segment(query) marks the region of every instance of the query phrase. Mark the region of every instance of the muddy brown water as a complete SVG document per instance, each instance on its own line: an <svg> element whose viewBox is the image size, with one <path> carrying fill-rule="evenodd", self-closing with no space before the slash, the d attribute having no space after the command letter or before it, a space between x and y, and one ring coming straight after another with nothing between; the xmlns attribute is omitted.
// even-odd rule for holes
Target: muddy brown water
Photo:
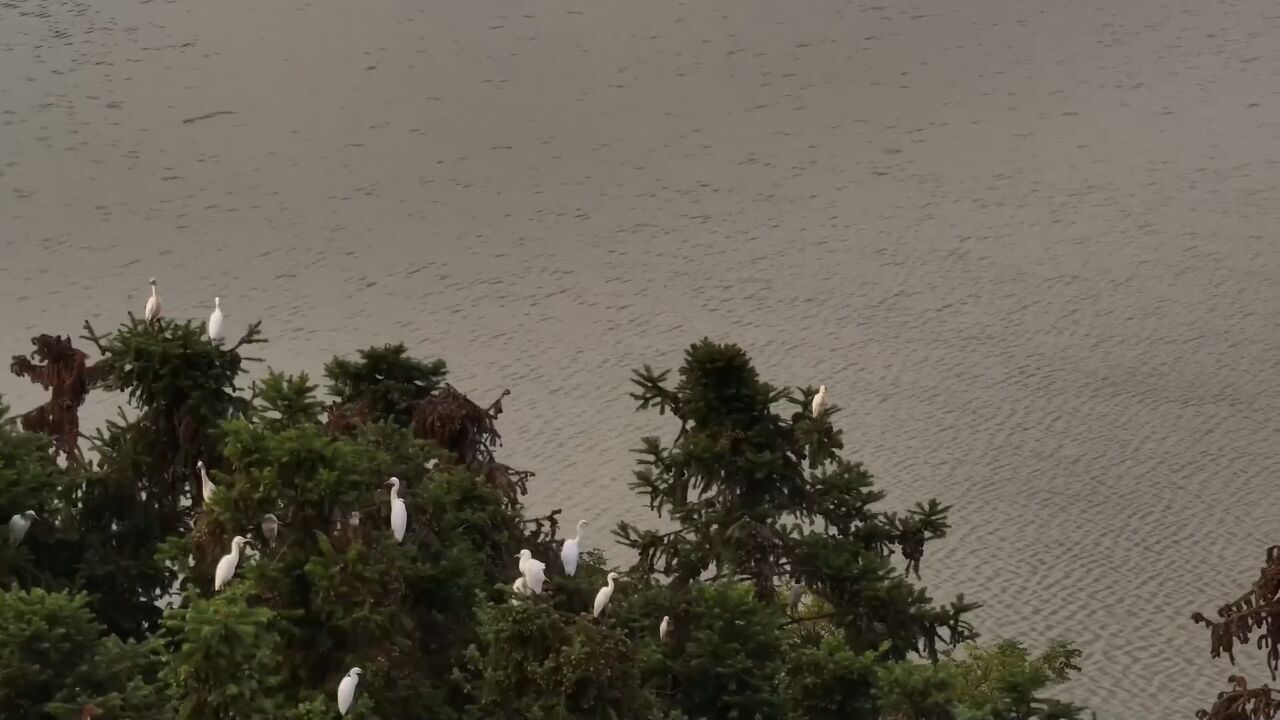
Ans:
<svg viewBox="0 0 1280 720"><path fill-rule="evenodd" d="M925 560L926 579L940 597L962 590L987 604L977 620L990 636L1071 637L1083 643L1085 672L1068 693L1112 718L1190 717L1221 685L1230 668L1207 659L1208 636L1187 619L1246 588L1267 544L1277 542L1280 463L1280 189L1280 10L1269 0L1055 0L777 1L393 0L5 0L0 3L0 333L7 353L24 352L36 332L76 332L86 316L105 329L144 304L147 277L157 276L168 316L205 318L220 294L230 333L261 317L273 341L263 355L276 368L318 372L325 358L368 344L403 338L417 353L447 358L455 384L483 401L508 386L505 458L539 472L528 503L592 521L587 543L607 546L610 523L647 514L625 486L637 437L672 426L633 411L626 386L630 367L676 364L684 346L704 335L744 344L771 381L828 384L851 450L878 473L894 508L934 494L954 504L955 534ZM0 392L21 410L39 401L34 389L4 374ZM113 399L98 397L85 420L101 421ZM1261 682L1260 661L1243 669Z"/></svg>

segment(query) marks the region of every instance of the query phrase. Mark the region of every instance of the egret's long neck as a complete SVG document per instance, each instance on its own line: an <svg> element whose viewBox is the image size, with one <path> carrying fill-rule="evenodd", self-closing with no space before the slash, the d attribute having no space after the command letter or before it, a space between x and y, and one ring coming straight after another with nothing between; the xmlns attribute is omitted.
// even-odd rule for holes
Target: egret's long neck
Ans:
<svg viewBox="0 0 1280 720"><path fill-rule="evenodd" d="M614 589L615 585L614 586L615 580L610 576L607 580L607 585L611 593Z"/></svg>
<svg viewBox="0 0 1280 720"><path fill-rule="evenodd" d="M237 562L238 562L240 555L240 547L239 543L233 542L229 555Z"/></svg>
<svg viewBox="0 0 1280 720"><path fill-rule="evenodd" d="M151 297L157 297L157 288L155 285L151 285Z"/></svg>
<svg viewBox="0 0 1280 720"><path fill-rule="evenodd" d="M390 492L391 503L394 504L398 497L398 486L392 485Z"/></svg>

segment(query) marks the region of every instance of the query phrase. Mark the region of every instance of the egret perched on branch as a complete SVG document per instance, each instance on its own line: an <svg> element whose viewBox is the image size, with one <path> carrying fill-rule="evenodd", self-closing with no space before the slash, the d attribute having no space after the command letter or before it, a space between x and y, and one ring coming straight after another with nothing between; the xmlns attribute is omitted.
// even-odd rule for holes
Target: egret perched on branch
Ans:
<svg viewBox="0 0 1280 720"><path fill-rule="evenodd" d="M269 545L273 544L278 534L278 527L283 524L273 513L268 513L263 516L261 523L261 527L263 535Z"/></svg>
<svg viewBox="0 0 1280 720"><path fill-rule="evenodd" d="M595 597L593 611L593 617L598 617L608 604L615 588L615 582L619 577L618 573L614 572L610 572L607 577L607 586L600 589Z"/></svg>
<svg viewBox="0 0 1280 720"><path fill-rule="evenodd" d="M242 536L235 536L232 541L230 552L222 557L216 566L214 588L215 592L219 591L234 575L240 558L240 552L247 539Z"/></svg>
<svg viewBox="0 0 1280 720"><path fill-rule="evenodd" d="M541 594L545 580L545 563L532 558L530 551L523 548L517 557L520 558L519 567L527 590L533 594Z"/></svg>
<svg viewBox="0 0 1280 720"><path fill-rule="evenodd" d="M398 493L400 482L397 477L392 477L383 485L391 485L390 497L391 527L397 544L403 540L407 524L407 508L404 500L399 498Z"/></svg>
<svg viewBox="0 0 1280 720"><path fill-rule="evenodd" d="M512 590L515 594L526 596L530 595L530 591L523 575L512 584ZM513 605L518 603L517 599L513 598L509 602Z"/></svg>
<svg viewBox="0 0 1280 720"><path fill-rule="evenodd" d="M567 539L564 541L561 553L562 564L565 571L566 575L571 577L575 574L579 558L579 544L582 532L582 528L588 524L586 520L579 520L577 524L577 528L575 537Z"/></svg>
<svg viewBox="0 0 1280 720"><path fill-rule="evenodd" d="M812 400L811 409L813 416L820 416L827 406L827 391L825 385L820 385L819 390Z"/></svg>
<svg viewBox="0 0 1280 720"><path fill-rule="evenodd" d="M151 288L151 294L145 306L144 314L145 320L149 322L153 321L159 317L161 312L161 303L157 291L156 280L153 276L149 281Z"/></svg>
<svg viewBox="0 0 1280 720"><path fill-rule="evenodd" d="M803 598L804 590L804 586L799 583L795 583L791 588L789 592L789 609L794 614L798 609Z"/></svg>
<svg viewBox="0 0 1280 720"><path fill-rule="evenodd" d="M341 715L345 716L352 704L355 696L356 689L362 670L358 667L353 667L345 676L338 686L337 696L338 704L338 708Z"/></svg>
<svg viewBox="0 0 1280 720"><path fill-rule="evenodd" d="M13 515L9 521L9 542L11 547L15 547L21 543L32 524L32 520L38 517L35 512L31 510L27 510L22 513Z"/></svg>
<svg viewBox="0 0 1280 720"><path fill-rule="evenodd" d="M670 620L669 616L664 616L661 621L659 629L660 640L665 641L669 635L670 627Z"/></svg>
<svg viewBox="0 0 1280 720"><path fill-rule="evenodd" d="M208 335L211 341L219 340L222 336L223 314L220 308L220 297L215 297L215 308L210 316L207 327Z"/></svg>
<svg viewBox="0 0 1280 720"><path fill-rule="evenodd" d="M207 472L205 465L202 460L198 460L197 465L202 481L202 493L203 499L206 504L212 500L214 493L217 488L211 481Z"/></svg>

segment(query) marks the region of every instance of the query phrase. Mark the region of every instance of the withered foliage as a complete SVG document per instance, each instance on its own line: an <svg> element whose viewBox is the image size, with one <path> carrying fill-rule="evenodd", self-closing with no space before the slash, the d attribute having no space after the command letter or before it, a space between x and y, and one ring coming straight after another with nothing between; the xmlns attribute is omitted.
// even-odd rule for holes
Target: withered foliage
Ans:
<svg viewBox="0 0 1280 720"><path fill-rule="evenodd" d="M63 454L69 463L84 465L84 458L79 446L80 433L78 412L90 391L108 379L109 369L104 362L88 364L88 355L74 347L69 336L41 334L31 339L34 348L32 355L36 362L24 355L13 355L10 367L11 372L51 391L51 397L48 402L23 414L19 420L24 431L46 434L53 439L55 456Z"/></svg>
<svg viewBox="0 0 1280 720"><path fill-rule="evenodd" d="M1269 720L1280 713L1280 698L1275 690L1266 685L1256 688L1249 688L1246 679L1243 675L1230 675L1227 682L1233 686L1231 690L1220 692L1214 705L1208 710L1198 710L1195 716L1201 720Z"/></svg>
<svg viewBox="0 0 1280 720"><path fill-rule="evenodd" d="M1267 649L1267 663L1273 682L1277 677L1277 671L1280 667L1280 544L1267 548L1265 562L1251 588L1237 599L1218 608L1216 621L1199 612L1192 613L1191 620L1210 629L1210 657L1219 658L1224 652L1233 665L1236 661L1234 647L1252 642L1260 649ZM1243 675L1231 675L1228 680L1233 689L1219 693L1217 700L1209 710L1199 710L1196 716L1202 720L1272 720L1280 716L1280 695L1267 685L1250 689Z"/></svg>
<svg viewBox="0 0 1280 720"><path fill-rule="evenodd" d="M510 394L510 389L504 389L497 399L486 408L481 407L452 386L447 383L415 406L410 427L414 437L433 442L453 455L457 462L485 478L513 507L519 504L519 498L528 493L528 479L535 474L530 471L518 470L497 460L494 450L501 445L501 436L494 423L503 411L502 400Z"/></svg>
<svg viewBox="0 0 1280 720"><path fill-rule="evenodd" d="M493 423L502 411L501 400L511 393L506 389L495 402L486 409L479 406L449 384L445 384L437 392L418 403L414 410L411 427L415 437L433 442L452 453L463 466L494 461L493 449L501 444L501 437Z"/></svg>

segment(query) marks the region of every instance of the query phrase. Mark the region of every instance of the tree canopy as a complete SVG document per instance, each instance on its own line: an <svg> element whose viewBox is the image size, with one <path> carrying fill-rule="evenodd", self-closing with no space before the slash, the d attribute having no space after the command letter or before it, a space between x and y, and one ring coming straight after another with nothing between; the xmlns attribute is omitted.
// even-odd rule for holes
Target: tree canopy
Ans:
<svg viewBox="0 0 1280 720"><path fill-rule="evenodd" d="M885 494L862 464L844 457L838 405L812 413L813 388L778 388L763 380L741 347L704 340L689 347L677 377L646 367L635 372L632 395L639 408L673 416L670 436L641 438L632 488L653 508L657 530L621 522L613 538L635 562L620 569L604 557L604 533L589 536L572 577L562 568L559 511L529 517L521 501L534 474L500 462L497 423L506 394L483 406L450 385L444 361L415 358L402 343L369 348L325 364L326 395L307 375L271 371L249 384L247 349L265 340L256 324L237 342L210 341L198 323L131 318L107 336L86 325L86 339L101 356L93 363L67 339L57 344L66 372L15 359L13 370L49 388L61 425L15 419L0 405L0 517L10 518L10 542L0 546L0 718L273 718L309 720L335 717L339 683L355 666L362 670L347 717L369 720L411 717L451 720L902 719L1011 720L1079 717L1080 709L1044 696L1077 670L1078 650L1054 641L1038 656L1016 641L979 645L967 599L937 603L919 583L925 548L948 531L947 506L931 498L901 513L879 509ZM85 454L73 410L95 386L124 392L128 407L90 436ZM545 567L546 586L533 593L517 557L524 548ZM389 531L393 504L402 500L409 520L401 542ZM598 617L591 604L616 569L616 590ZM230 578L215 591L215 577L240 546L247 539Z"/></svg>

